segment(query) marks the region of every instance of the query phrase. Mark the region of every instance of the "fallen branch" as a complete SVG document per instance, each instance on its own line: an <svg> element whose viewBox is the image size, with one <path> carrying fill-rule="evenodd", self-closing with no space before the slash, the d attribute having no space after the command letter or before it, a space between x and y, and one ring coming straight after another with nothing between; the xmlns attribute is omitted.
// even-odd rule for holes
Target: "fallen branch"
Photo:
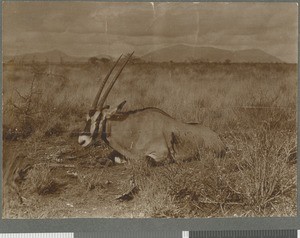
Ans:
<svg viewBox="0 0 300 238"><path fill-rule="evenodd" d="M225 205L245 205L245 203L233 202L223 202L223 201L221 202L209 200L199 200L196 202L204 204L210 204Z"/></svg>
<svg viewBox="0 0 300 238"><path fill-rule="evenodd" d="M56 167L71 168L75 168L75 165L67 164L49 164L50 167Z"/></svg>
<svg viewBox="0 0 300 238"><path fill-rule="evenodd" d="M52 164L44 163L38 163L40 164L36 164L33 166L42 165L48 165L46 166L57 168L55 167L70 168L75 168L75 165L69 164L65 164L51 163Z"/></svg>

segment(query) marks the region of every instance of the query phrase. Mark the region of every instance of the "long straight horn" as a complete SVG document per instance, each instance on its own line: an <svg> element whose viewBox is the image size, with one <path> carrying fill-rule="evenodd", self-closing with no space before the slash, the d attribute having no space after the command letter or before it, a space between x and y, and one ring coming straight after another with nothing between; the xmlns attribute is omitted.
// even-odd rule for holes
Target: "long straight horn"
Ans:
<svg viewBox="0 0 300 238"><path fill-rule="evenodd" d="M107 88L107 89L101 98L99 104L99 109L101 110L107 97L113 86L116 81L120 75L122 71L130 59L131 57L134 53L133 51L128 57L124 64L122 66L119 70L117 74L116 74L114 78L110 83L110 84Z"/></svg>
<svg viewBox="0 0 300 238"><path fill-rule="evenodd" d="M100 96L107 81L112 72L118 63L122 56L122 53L121 55L117 60L113 66L107 74L103 81L102 82L94 100L92 105L92 109L96 109L97 107L97 106Z"/></svg>

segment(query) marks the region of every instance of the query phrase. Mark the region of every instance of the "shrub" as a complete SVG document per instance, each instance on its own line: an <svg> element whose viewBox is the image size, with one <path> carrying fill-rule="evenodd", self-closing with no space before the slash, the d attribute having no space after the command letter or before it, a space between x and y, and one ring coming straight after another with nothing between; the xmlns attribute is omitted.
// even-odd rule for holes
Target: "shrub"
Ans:
<svg viewBox="0 0 300 238"><path fill-rule="evenodd" d="M40 195L44 195L56 193L61 187L63 185L57 181L53 176L51 171L51 167L47 164L43 163L44 164L36 164L33 168L33 169L29 171L26 181L24 183L23 190L28 194L32 193L36 193Z"/></svg>

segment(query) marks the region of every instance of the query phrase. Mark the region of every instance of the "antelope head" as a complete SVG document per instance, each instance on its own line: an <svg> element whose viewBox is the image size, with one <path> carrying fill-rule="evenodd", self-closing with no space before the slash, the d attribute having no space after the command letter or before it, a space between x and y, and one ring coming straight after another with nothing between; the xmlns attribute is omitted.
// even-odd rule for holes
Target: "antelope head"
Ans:
<svg viewBox="0 0 300 238"><path fill-rule="evenodd" d="M122 54L118 59L108 73L102 82L93 102L90 110L87 115L86 121L86 125L83 131L79 134L78 142L81 146L85 147L89 145L97 138L98 134L102 132L105 120L109 118L116 113L121 110L124 105L127 101L124 101L115 108L111 109L109 105L103 106L113 86L131 57L134 52L132 52L117 73L106 89L102 96L101 95L104 88L112 72L120 60L122 56Z"/></svg>

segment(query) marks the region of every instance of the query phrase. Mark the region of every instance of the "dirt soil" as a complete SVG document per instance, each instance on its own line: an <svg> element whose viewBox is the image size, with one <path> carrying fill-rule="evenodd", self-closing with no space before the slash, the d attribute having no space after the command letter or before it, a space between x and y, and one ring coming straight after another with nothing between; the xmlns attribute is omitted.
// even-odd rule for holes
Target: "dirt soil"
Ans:
<svg viewBox="0 0 300 238"><path fill-rule="evenodd" d="M123 202L115 199L130 189L131 170L127 163L121 164L114 164L111 160L105 159L111 151L106 146L102 145L85 149L81 148L77 143L76 138L71 138L61 137L49 137L42 141L36 142L32 140L12 142L5 142L4 158L11 161L4 161L4 168L10 167L11 168L18 167L21 169L29 165L32 167L42 166L49 167L50 171L50 175L54 182L48 190L27 192L29 171L27 176L18 185L20 195L23 201L21 203L13 190L5 194L4 203L4 218L52 218L101 217L134 217L145 216L137 211L133 201L129 201ZM12 171L4 179L6 188L12 187ZM44 174L40 173L41 180ZM29 184L34 187L36 184ZM13 165L11 160L15 160Z"/></svg>

